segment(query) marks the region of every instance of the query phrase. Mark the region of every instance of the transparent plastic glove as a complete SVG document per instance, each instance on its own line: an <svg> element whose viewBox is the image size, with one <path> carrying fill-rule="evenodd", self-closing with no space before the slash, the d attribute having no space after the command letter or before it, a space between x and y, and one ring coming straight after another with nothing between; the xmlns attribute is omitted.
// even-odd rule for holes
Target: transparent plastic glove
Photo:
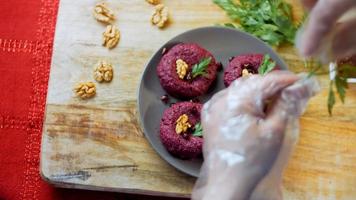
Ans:
<svg viewBox="0 0 356 200"><path fill-rule="evenodd" d="M298 34L296 44L302 56L307 57L318 57L325 63L336 59L356 54L356 39L355 35L356 31L356 0L302 0L306 7L311 10L307 24L302 29Z"/></svg>
<svg viewBox="0 0 356 200"><path fill-rule="evenodd" d="M309 98L314 95L318 88L315 79L303 79L289 72L277 71L264 76L254 75L250 77L238 79L228 88L213 96L211 100L204 105L202 113L202 122L204 133L204 145L203 149L204 161L199 178L193 190L192 198L208 200L213 199L225 200L230 199L243 200L251 198L259 199L279 199L280 178L285 164L289 155L285 134L287 128L297 134L298 118L302 112ZM268 188L274 191L268 196L259 196ZM270 101L267 111L264 111L266 100ZM269 177L275 173L278 178ZM266 183L273 183L267 187ZM291 144L294 144L295 138Z"/></svg>
<svg viewBox="0 0 356 200"><path fill-rule="evenodd" d="M320 89L319 85L315 78L316 77L308 78L306 74L299 75L300 79L292 85L284 89L281 93L280 97L274 106L279 108L280 114L285 116L287 120L287 124L281 148L277 158L271 169L254 190L250 198L252 200L276 200L283 199L281 189L283 172L288 162L290 156L298 140L299 134L299 116L303 113L309 99L317 93Z"/></svg>

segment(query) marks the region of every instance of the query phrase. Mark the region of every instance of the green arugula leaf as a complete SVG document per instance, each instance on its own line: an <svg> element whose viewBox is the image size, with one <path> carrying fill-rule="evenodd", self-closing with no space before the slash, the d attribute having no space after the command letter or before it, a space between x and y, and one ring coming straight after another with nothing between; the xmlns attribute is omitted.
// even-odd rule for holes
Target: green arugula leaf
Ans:
<svg viewBox="0 0 356 200"><path fill-rule="evenodd" d="M355 66L347 65L348 64L344 65L338 66L336 75L334 79L330 81L328 97L327 103L328 111L330 116L332 115L332 111L335 104L336 103L334 87L336 88L336 92L338 95L342 103L346 102L345 101L346 91L348 88L348 84L347 79L353 72L356 73L356 68ZM309 59L304 61L304 65L307 71L308 69L309 73L307 77L308 78L309 78L313 76L323 68L321 67L323 67L321 63L312 59Z"/></svg>
<svg viewBox="0 0 356 200"><path fill-rule="evenodd" d="M328 110L330 115L332 115L332 110L333 106L335 103L335 95L333 89L335 83L335 85L336 91L342 103L346 102L345 101L346 89L347 91L348 87L347 77L353 73L356 72L356 68L355 66L347 65L348 64L344 65L338 66L338 70L340 69L341 71L342 72L338 71L334 79L330 84L328 102Z"/></svg>
<svg viewBox="0 0 356 200"><path fill-rule="evenodd" d="M212 58L210 57L206 57L208 58L204 58L199 61L199 63L195 64L192 68L192 77L194 78L200 75L204 75L206 74L206 70L210 63Z"/></svg>
<svg viewBox="0 0 356 200"><path fill-rule="evenodd" d="M194 131L192 135L196 137L202 137L203 135L203 131L201 123L200 122L196 124L194 130Z"/></svg>
<svg viewBox="0 0 356 200"><path fill-rule="evenodd" d="M330 82L329 91L327 104L328 110L330 117L332 114L332 110L335 104L335 95L333 89L333 85L334 81L332 79Z"/></svg>
<svg viewBox="0 0 356 200"><path fill-rule="evenodd" d="M347 79L338 75L336 75L335 78L335 82L336 90L339 96L342 103L344 103L346 90L348 87Z"/></svg>
<svg viewBox="0 0 356 200"><path fill-rule="evenodd" d="M236 4L230 0L214 0L213 2L217 4L223 9L226 11L226 12L230 17L231 18L235 20L237 20L239 19L239 15L236 13L238 13L237 9L238 9Z"/></svg>
<svg viewBox="0 0 356 200"><path fill-rule="evenodd" d="M226 26L224 27L234 28L238 28L238 26L232 23L226 23L222 25Z"/></svg>
<svg viewBox="0 0 356 200"><path fill-rule="evenodd" d="M223 9L232 20L241 26L231 26L232 22L224 25L233 28L237 28L252 34L271 45L278 45L284 42L294 44L294 40L296 32L300 25L293 22L293 17L291 5L281 0L241 0L237 4L235 0L213 0L213 2Z"/></svg>
<svg viewBox="0 0 356 200"><path fill-rule="evenodd" d="M270 60L272 59L270 57L267 53L265 56L264 54L263 60L260 67L258 69L258 73L262 75L264 75L268 73L273 70L276 66L276 62Z"/></svg>

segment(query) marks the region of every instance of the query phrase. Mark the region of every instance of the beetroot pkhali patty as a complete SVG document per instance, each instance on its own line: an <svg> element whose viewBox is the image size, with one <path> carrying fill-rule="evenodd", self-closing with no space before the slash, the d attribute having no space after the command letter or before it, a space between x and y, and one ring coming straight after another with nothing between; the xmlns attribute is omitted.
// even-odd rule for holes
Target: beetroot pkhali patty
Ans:
<svg viewBox="0 0 356 200"><path fill-rule="evenodd" d="M262 54L247 54L243 55L240 55L233 58L229 63L228 67L225 69L224 74L224 83L227 88L233 81L242 76L242 71L243 69L247 69L249 73L256 74L258 74L258 69L260 66L263 60L264 55Z"/></svg>
<svg viewBox="0 0 356 200"><path fill-rule="evenodd" d="M160 137L163 144L168 151L173 155L179 158L185 159L189 159L197 157L202 154L203 138L194 136L192 136L193 130L189 128L186 133L177 134L175 129L177 119L184 114L188 115L189 120L188 121L192 128L193 127L200 122L200 115L202 104L198 103L190 102L181 102L173 105L169 108L164 111L160 124Z"/></svg>
<svg viewBox="0 0 356 200"><path fill-rule="evenodd" d="M157 68L157 72L160 82L162 86L169 94L178 98L187 99L196 97L206 93L209 88L213 82L216 78L217 72L217 65L215 59L212 54L198 45L193 43L181 43L171 48L162 58ZM179 78L177 71L176 61L179 59L183 60L188 66L188 74L192 71L193 66L198 63L203 59L211 57L211 60L206 69L206 74L198 76L189 80Z"/></svg>

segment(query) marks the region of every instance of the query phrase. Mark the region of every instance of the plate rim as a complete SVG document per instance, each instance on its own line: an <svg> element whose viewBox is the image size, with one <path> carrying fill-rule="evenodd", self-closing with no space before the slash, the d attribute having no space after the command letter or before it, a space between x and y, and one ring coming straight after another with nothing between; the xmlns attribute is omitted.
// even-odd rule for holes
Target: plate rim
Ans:
<svg viewBox="0 0 356 200"><path fill-rule="evenodd" d="M174 41L178 37L179 37L184 34L188 34L195 31L199 31L213 29L217 29L233 31L237 32L244 35L248 37L251 37L259 41L276 54L280 60L283 66L284 66L288 67L283 58L269 45L265 43L265 42L253 35L234 28L219 26L206 26L202 27L190 29L176 35L172 38L166 42L159 48L155 51L147 61L144 66L144 69L141 74L138 87L137 88L137 99L136 101L137 105L137 109L139 116L139 122L138 122L145 137L148 141L150 145L159 156L166 162L173 167L181 172L182 172L193 177L198 178L199 175L190 172L179 166L172 164L169 160L165 158L161 152L157 150L157 148L153 143L152 139L149 137L143 122L144 118L143 114L141 111L141 105L140 101L141 97L141 92L143 85L143 79L148 70L149 64L151 61L156 55L158 53L166 46ZM288 70L288 68L285 69Z"/></svg>

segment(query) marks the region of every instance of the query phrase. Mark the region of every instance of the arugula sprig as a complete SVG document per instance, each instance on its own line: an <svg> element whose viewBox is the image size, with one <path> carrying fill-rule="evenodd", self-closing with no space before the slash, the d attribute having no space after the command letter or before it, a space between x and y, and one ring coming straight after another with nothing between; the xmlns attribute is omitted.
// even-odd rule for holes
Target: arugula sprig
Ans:
<svg viewBox="0 0 356 200"><path fill-rule="evenodd" d="M210 63L212 58L210 57L206 57L208 58L204 58L199 61L199 63L195 64L192 68L192 77L195 78L198 76L203 75L205 75L207 73L206 70Z"/></svg>
<svg viewBox="0 0 356 200"><path fill-rule="evenodd" d="M201 123L200 122L196 124L194 128L194 132L193 132L192 136L198 137L202 137L203 135L203 131Z"/></svg>
<svg viewBox="0 0 356 200"><path fill-rule="evenodd" d="M284 42L294 44L294 40L296 32L300 25L293 22L293 18L291 5L281 0L240 0L238 4L233 0L213 0L214 3L221 7L234 22L235 23L226 23L225 26L239 29L252 34L271 45L276 46Z"/></svg>
<svg viewBox="0 0 356 200"><path fill-rule="evenodd" d="M272 61L269 55L267 53L265 56L264 54L263 60L260 67L258 69L258 73L262 75L264 75L268 73L273 70L276 66L276 62Z"/></svg>
<svg viewBox="0 0 356 200"><path fill-rule="evenodd" d="M336 88L336 91L342 103L344 104L346 91L348 89L348 85L347 78L342 75L338 74L337 74L334 79L330 81L329 91L328 98L328 103L327 103L329 115L331 116L332 115L332 111L335 104L335 100L334 87ZM353 67L353 68L356 73L356 67Z"/></svg>
<svg viewBox="0 0 356 200"><path fill-rule="evenodd" d="M333 80L330 80L329 87L327 102L327 106L329 115L332 116L332 114L333 108L336 103L336 98L335 91L343 104L345 101L346 91L348 88L348 84L347 80L348 76L354 73L356 73L356 66L353 66L345 64L344 65L338 67L338 69L341 67L342 69L342 73L338 70L336 68L336 74ZM324 69L323 68L322 64L319 62L312 59L311 59L304 61L305 68L310 71L309 72L307 78L309 78L317 74L317 73L320 74L320 70Z"/></svg>

